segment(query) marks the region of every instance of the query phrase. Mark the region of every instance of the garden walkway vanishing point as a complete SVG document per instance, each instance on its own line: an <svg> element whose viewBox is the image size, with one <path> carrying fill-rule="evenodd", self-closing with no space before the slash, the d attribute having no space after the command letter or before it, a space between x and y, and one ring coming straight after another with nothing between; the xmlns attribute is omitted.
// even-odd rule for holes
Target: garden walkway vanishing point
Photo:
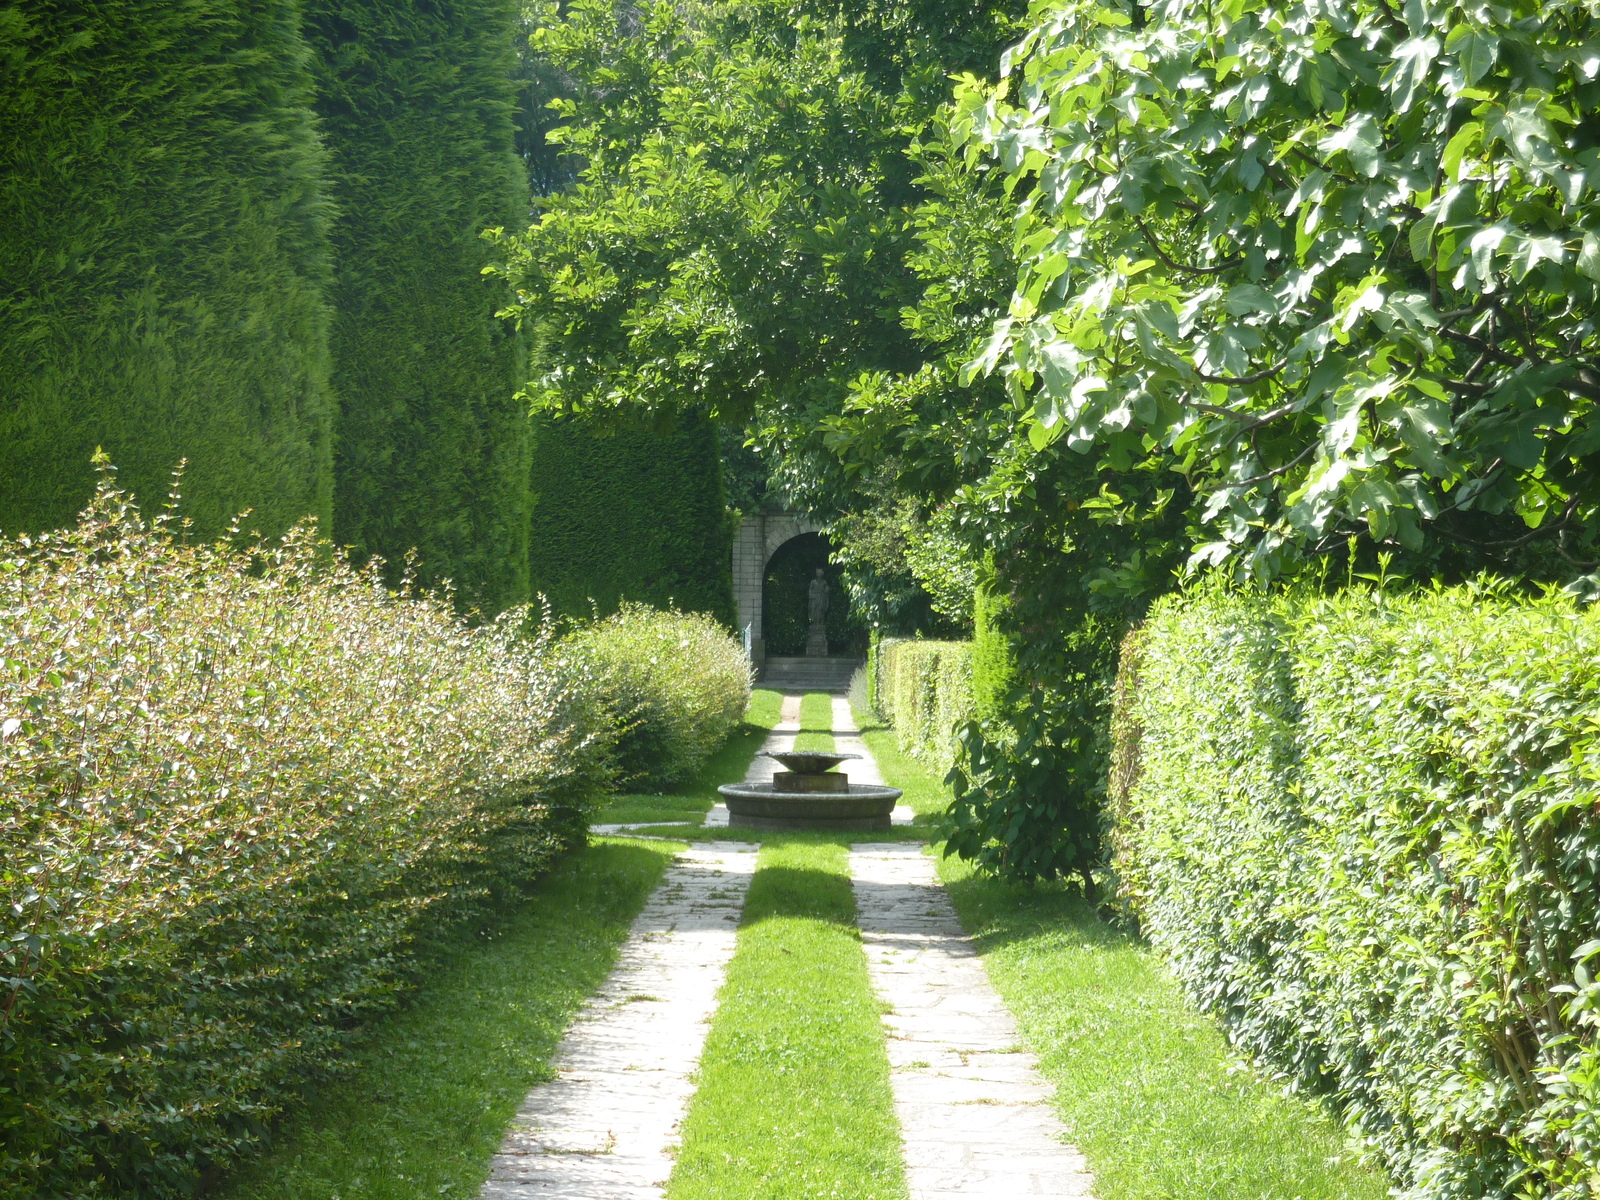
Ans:
<svg viewBox="0 0 1600 1200"><path fill-rule="evenodd" d="M756 844L721 841L694 843L677 860L635 921L615 969L569 1030L555 1059L558 1078L533 1089L516 1115L481 1193L483 1200L662 1200L694 1074L735 944L740 912L757 861ZM891 1082L911 1200L1088 1197L1092 1183L1081 1155L1067 1143L1049 1101L1049 1092L954 911L920 842L858 844L851 848L850 871L872 986L884 1006ZM832 710L837 749L863 756L849 771L859 781L880 781L876 765L857 732L848 702L837 697ZM799 728L800 696L788 696L764 750L788 750ZM747 779L770 777L772 760L757 757ZM712 811L705 825L726 825L726 811ZM912 812L896 809L895 824L909 824Z"/></svg>

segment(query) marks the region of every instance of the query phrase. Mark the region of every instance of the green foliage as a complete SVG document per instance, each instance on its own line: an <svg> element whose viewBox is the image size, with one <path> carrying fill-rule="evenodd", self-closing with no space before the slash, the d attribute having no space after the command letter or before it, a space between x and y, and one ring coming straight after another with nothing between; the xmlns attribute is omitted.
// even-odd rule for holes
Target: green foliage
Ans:
<svg viewBox="0 0 1600 1200"><path fill-rule="evenodd" d="M254 510L246 525L276 536L307 514L327 519L331 510L332 408L327 379L327 208L299 5L289 0L196 0L180 5L154 0L76 5L19 0L0 11L0 229L0 530L12 533L67 527L95 492L90 457L102 445L121 463L123 483L153 508L168 493L170 471L187 458L185 509L204 538L217 535L246 507Z"/></svg>
<svg viewBox="0 0 1600 1200"><path fill-rule="evenodd" d="M492 923L468 925L451 932L407 1008L375 1023L352 1049L349 1074L313 1089L306 1105L275 1131L272 1146L211 1195L218 1200L278 1200L339 1195L346 1200L410 1200L414 1197L468 1197L480 1192L488 1164L529 1089L551 1079L553 1056L581 1005L605 982L635 916L678 849L671 842L606 842L567 856L539 881L530 898L495 913Z"/></svg>
<svg viewBox="0 0 1600 1200"><path fill-rule="evenodd" d="M753 2L681 8L657 3L628 14L603 0L582 0L558 17L546 6L534 48L567 84L555 137L582 169L574 187L546 199L532 228L503 240L504 270L519 294L512 311L540 347L528 392L536 408L590 411L622 422L629 410L705 412L752 436L763 465L735 497L740 507L772 488L817 513L847 518L873 506L823 448L829 431L817 418L833 409L857 372L914 370L921 355L897 315L917 294L905 257L913 247L910 216L921 193L904 150L947 90L944 72L987 60L1014 28L1020 4L965 5L939 0L862 4ZM857 613L888 631L946 630L905 565L899 529L872 519L829 524ZM833 488L819 498L810 469L820 463ZM794 463L821 450L797 476Z"/></svg>
<svg viewBox="0 0 1600 1200"><path fill-rule="evenodd" d="M942 769L949 769L955 756L954 729L973 715L972 643L909 639L882 639L876 646L869 666L874 678L872 694L874 708L893 727L901 748L916 758Z"/></svg>
<svg viewBox="0 0 1600 1200"><path fill-rule="evenodd" d="M661 790L691 779L739 725L751 696L750 665L739 642L711 617L625 603L613 616L582 627L562 641L563 654L573 663L595 673L620 732L615 753L618 770L626 784Z"/></svg>
<svg viewBox="0 0 1600 1200"><path fill-rule="evenodd" d="M715 427L702 417L690 415L671 434L627 429L599 433L577 422L541 419L535 425L531 559L532 586L562 615L583 616L614 611L623 601L708 613L732 629L736 624L731 575L731 532L725 508Z"/></svg>
<svg viewBox="0 0 1600 1200"><path fill-rule="evenodd" d="M1594 818L1600 617L1555 597L1530 602L1502 589L1474 586L1399 597L1377 593L1267 599L1209 590L1159 604L1125 658L1119 721L1117 866L1128 901L1197 1001L1222 1018L1235 1042L1301 1086L1328 1092L1413 1198L1589 1196L1600 1160L1600 1072L1593 959L1600 950L1600 854Z"/></svg>
<svg viewBox="0 0 1600 1200"><path fill-rule="evenodd" d="M974 714L981 720L997 720L1003 713L1017 680L1016 652L1010 634L1000 626L999 618L1007 605L1007 598L998 590L992 577L983 577L975 586L972 601L974 613L974 633L971 651L973 707Z"/></svg>
<svg viewBox="0 0 1600 1200"><path fill-rule="evenodd" d="M895 491L891 481L858 480L853 484L852 507L830 521L826 532L855 616L882 636L958 637L968 632L970 624L971 561L964 544L952 536L940 513L925 521L915 498Z"/></svg>
<svg viewBox="0 0 1600 1200"><path fill-rule="evenodd" d="M950 507L946 506L935 511L927 521L908 523L906 530L906 563L911 573L930 597L933 610L962 627L973 621L973 600L977 579L976 565L969 548L953 531L954 514Z"/></svg>
<svg viewBox="0 0 1600 1200"><path fill-rule="evenodd" d="M912 123L940 99L942 63L970 60L973 42L1006 36L1005 5L817 5L810 8L767 3L702 6L690 14L662 2L625 14L606 0L581 0L538 32L536 46L572 82L571 97L558 101L563 123L554 133L583 166L577 185L544 201L540 221L505 243L507 274L519 292L514 313L539 334L547 360L529 390L539 406L611 411L641 404L662 411L702 409L720 417L743 417L766 395L803 404L863 368L898 369L914 361L896 310L915 296L903 262L915 189L903 150ZM914 82L921 99L900 105L901 87ZM905 57L915 46L933 51L912 68Z"/></svg>
<svg viewBox="0 0 1600 1200"><path fill-rule="evenodd" d="M969 163L945 126L912 148L931 196L917 209L917 250L911 262L924 287L920 302L902 313L907 326L937 357L913 374L865 373L853 380L837 411L823 419L825 449L834 465L796 464L791 474L807 481L814 504L834 495L836 477L886 479L947 519L950 537L966 546L965 559L1003 577L1008 603L987 609L986 619L1014 652L1015 699L967 728L953 786L959 797L948 833L957 852L1005 873L1049 877L1069 870L1089 883L1102 857L1099 810L1104 792L1110 689L1119 637L1153 597L1170 586L1185 543L1188 495L1182 478L1162 470L1162 459L1083 454L1063 440L1036 447L1027 437L1032 405L992 377L962 381L960 366L979 350L1015 273L1002 177L983 159Z"/></svg>
<svg viewBox="0 0 1600 1200"><path fill-rule="evenodd" d="M1001 369L1035 450L1058 441L1124 465L1153 455L1186 476L1196 495L1193 559L1268 578L1358 536L1403 553L1446 553L1438 545L1502 558L1541 537L1572 553L1590 541L1596 502L1596 299L1600 268L1594 12L1581 2L1518 3L1499 10L1445 0L1318 2L1255 0L1219 11L1174 0L1136 7L1137 20L1100 0L1053 0L1001 69L1018 65L1015 96L969 79L956 95L952 137L972 155L990 155L1019 204L1013 246L1021 264L1010 306L964 369L969 374Z"/></svg>
<svg viewBox="0 0 1600 1200"><path fill-rule="evenodd" d="M106 485L80 525L64 534L0 544L0 881L3 896L0 1011L0 1194L17 1197L188 1196L201 1170L238 1160L307 1075L333 1068L355 1022L395 1001L417 968L420 938L482 912L487 902L540 872L585 825L588 805L609 779L604 752L611 733L591 673L555 652L549 628L525 639L517 619L469 629L440 600L398 598L372 574L332 563L306 527L244 550L188 542L166 515L148 524Z"/></svg>
<svg viewBox="0 0 1600 1200"><path fill-rule="evenodd" d="M527 598L528 446L525 407L515 396L526 363L519 337L495 314L509 299L502 285L482 277L493 253L480 234L519 221L527 207L526 172L514 153L514 34L521 24L516 0L449 0L425 5L373 0L307 0L304 12L318 77L317 109L329 152L329 177L341 217L334 230L334 384L340 400L333 530L336 542L388 559L393 580L406 553L416 548L418 577L427 586L451 578L463 604L492 612Z"/></svg>

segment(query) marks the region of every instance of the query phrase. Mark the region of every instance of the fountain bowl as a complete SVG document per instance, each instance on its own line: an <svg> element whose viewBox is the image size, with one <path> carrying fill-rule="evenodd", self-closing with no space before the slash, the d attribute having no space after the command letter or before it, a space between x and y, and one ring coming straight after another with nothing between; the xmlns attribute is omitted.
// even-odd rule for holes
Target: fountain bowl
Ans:
<svg viewBox="0 0 1600 1200"><path fill-rule="evenodd" d="M817 829L842 830L886 830L892 827L892 812L902 793L901 789L882 785L855 784L847 782L842 790L824 791L781 791L770 782L726 784L718 788L728 807L730 827L763 830Z"/></svg>
<svg viewBox="0 0 1600 1200"><path fill-rule="evenodd" d="M775 759L791 773L806 775L812 775L824 773L843 762L862 758L861 754L812 751L759 751L760 756Z"/></svg>

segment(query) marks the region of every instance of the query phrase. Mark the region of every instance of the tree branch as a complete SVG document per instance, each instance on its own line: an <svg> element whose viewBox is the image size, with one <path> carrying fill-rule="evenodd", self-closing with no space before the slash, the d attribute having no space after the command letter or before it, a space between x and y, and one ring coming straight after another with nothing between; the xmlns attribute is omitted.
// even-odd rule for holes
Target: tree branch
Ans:
<svg viewBox="0 0 1600 1200"><path fill-rule="evenodd" d="M1321 442L1314 440L1308 444L1304 450L1292 460L1278 467L1264 473L1240 481L1224 484L1226 488L1241 488L1272 479L1282 475L1295 468L1315 451Z"/></svg>
<svg viewBox="0 0 1600 1200"><path fill-rule="evenodd" d="M1170 269L1196 275L1216 275L1224 272L1242 260L1236 257L1220 265L1200 267L1180 263L1173 259L1160 245L1141 218L1135 217L1134 222L1156 254Z"/></svg>
<svg viewBox="0 0 1600 1200"><path fill-rule="evenodd" d="M1249 375L1234 377L1209 375L1196 370L1195 374L1203 381L1208 383L1225 384L1229 386L1246 386L1266 380L1280 373L1287 365L1287 359L1275 366Z"/></svg>

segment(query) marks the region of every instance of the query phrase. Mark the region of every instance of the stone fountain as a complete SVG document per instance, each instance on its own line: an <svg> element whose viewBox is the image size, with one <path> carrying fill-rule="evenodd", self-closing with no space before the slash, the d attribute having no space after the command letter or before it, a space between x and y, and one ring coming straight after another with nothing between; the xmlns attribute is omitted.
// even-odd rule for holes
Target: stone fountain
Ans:
<svg viewBox="0 0 1600 1200"><path fill-rule="evenodd" d="M860 754L795 751L762 751L763 755L777 760L785 769L774 772L771 782L745 782L723 785L718 790L727 803L730 827L764 830L810 829L881 830L892 828L891 813L903 791L889 786L850 783L847 774L831 770L842 762L861 758Z"/></svg>

